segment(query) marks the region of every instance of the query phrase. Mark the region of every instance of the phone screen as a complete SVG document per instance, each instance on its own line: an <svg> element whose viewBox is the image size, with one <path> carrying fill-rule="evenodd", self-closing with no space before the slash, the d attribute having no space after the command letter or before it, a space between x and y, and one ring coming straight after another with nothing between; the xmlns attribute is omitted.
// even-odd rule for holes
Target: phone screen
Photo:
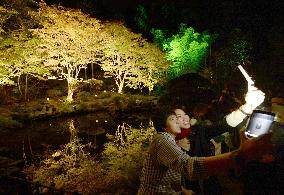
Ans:
<svg viewBox="0 0 284 195"><path fill-rule="evenodd" d="M254 110L251 116L248 124L247 129L245 133L249 138L256 137L268 133L268 132L275 117L275 113L263 111L258 110Z"/></svg>

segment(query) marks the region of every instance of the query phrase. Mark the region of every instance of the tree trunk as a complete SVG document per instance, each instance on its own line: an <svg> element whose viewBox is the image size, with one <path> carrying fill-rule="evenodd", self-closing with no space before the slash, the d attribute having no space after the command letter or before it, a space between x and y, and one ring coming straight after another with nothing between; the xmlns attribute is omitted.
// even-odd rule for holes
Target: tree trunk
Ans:
<svg viewBox="0 0 284 195"><path fill-rule="evenodd" d="M25 102L27 100L27 96L28 86L28 74L26 74L26 78L25 87Z"/></svg>
<svg viewBox="0 0 284 195"><path fill-rule="evenodd" d="M73 95L74 91L72 89L68 88L68 92L67 99L68 102L72 102L73 100Z"/></svg>
<svg viewBox="0 0 284 195"><path fill-rule="evenodd" d="M87 80L87 66L85 69L85 80Z"/></svg>
<svg viewBox="0 0 284 195"><path fill-rule="evenodd" d="M20 93L21 97L23 95L21 90L20 81L20 74L18 77L18 89Z"/></svg>
<svg viewBox="0 0 284 195"><path fill-rule="evenodd" d="M70 83L72 82L67 80L68 86L68 92L67 99L66 99L68 103L69 101L69 103L73 101L73 97L74 89L73 83Z"/></svg>
<svg viewBox="0 0 284 195"><path fill-rule="evenodd" d="M118 87L118 93L122 94L123 86L125 84L121 83L120 83Z"/></svg>
<svg viewBox="0 0 284 195"><path fill-rule="evenodd" d="M92 62L91 65L91 78L94 79L94 66Z"/></svg>
<svg viewBox="0 0 284 195"><path fill-rule="evenodd" d="M73 141L77 136L77 132L78 134L76 127L75 129L74 120L72 119L68 122L69 126L70 137L70 141Z"/></svg>

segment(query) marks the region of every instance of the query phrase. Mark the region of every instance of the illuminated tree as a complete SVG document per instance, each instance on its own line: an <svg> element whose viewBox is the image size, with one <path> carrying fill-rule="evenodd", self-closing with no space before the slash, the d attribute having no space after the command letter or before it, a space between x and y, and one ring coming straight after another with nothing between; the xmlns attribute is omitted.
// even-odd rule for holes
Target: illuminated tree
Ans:
<svg viewBox="0 0 284 195"><path fill-rule="evenodd" d="M0 85L11 84L13 84L13 82L10 78L15 74L13 70L9 68L9 64L4 63L3 60L3 56L4 50L3 46L4 46L3 42L4 40L3 36L0 36L0 46L1 50L0 55ZM0 7L0 11L1 15L0 16L0 32L1 34L5 32L3 29L3 25L4 23L11 14L11 11L8 10L1 6Z"/></svg>
<svg viewBox="0 0 284 195"><path fill-rule="evenodd" d="M166 52L167 59L173 63L169 67L169 74L170 78L174 78L186 73L187 72L197 72L200 68L202 64L202 60L205 58L212 40L211 36L205 33L199 34L201 33L194 32L194 29L190 27L189 28L182 24L180 28L180 32L177 34L169 38L167 38L161 30L154 30L153 33L155 41L160 44L161 48Z"/></svg>
<svg viewBox="0 0 284 195"><path fill-rule="evenodd" d="M36 10L31 9L26 5L27 1L20 1L14 0L11 2L1 2L8 8L0 7L0 12L3 13L0 18L0 29L1 33L0 38L0 85L11 84L15 84L14 78L18 77L17 78L17 83L20 94L23 95L20 82L21 80L21 76L25 76L25 100L27 97L28 81L28 77L35 77L41 79L45 79L49 75L49 71L47 67L42 64L42 58L43 54L37 51L40 41L30 30L30 28L37 26L38 21L39 19ZM23 6L20 8L17 6Z"/></svg>
<svg viewBox="0 0 284 195"><path fill-rule="evenodd" d="M0 84L14 84L13 78L17 77L17 83L19 91L22 94L20 79L23 74L25 77L25 100L27 96L27 84L29 76L35 77L41 79L46 79L49 74L50 76L49 68L43 65L42 60L43 54L36 51L39 45L40 41L37 37L28 38L26 33L21 32L19 33L10 35L4 39L2 41L0 45L0 50L2 50L0 57L0 65L1 69L0 80Z"/></svg>
<svg viewBox="0 0 284 195"><path fill-rule="evenodd" d="M7 9L1 6L0 7L0 34L1 32L0 41L0 85L10 84L14 84L14 81L11 79L16 75L17 71L17 69L11 64L6 62L11 58L6 54L9 54L9 52L7 52L7 48L9 48L11 47L11 43L8 43L10 42L6 40L6 36L4 36L5 31L4 28L6 21L13 15L17 14L17 11L16 11L12 9Z"/></svg>
<svg viewBox="0 0 284 195"><path fill-rule="evenodd" d="M14 78L17 72L17 71L16 67L7 62L6 51L6 47L4 42L4 38L2 37L0 37L0 72L0 85L6 85L6 84L10 85L14 84L14 81L11 79Z"/></svg>
<svg viewBox="0 0 284 195"><path fill-rule="evenodd" d="M135 89L139 88L141 90L145 87L147 87L150 93L154 88L157 84L162 84L165 80L167 72L168 67L169 65L165 58L165 54L155 45L146 42L144 46L141 48L139 48L140 52L138 55L144 59L140 62L145 64L144 65L140 65L138 74L134 77L133 77L128 81L130 81L127 86L128 86Z"/></svg>
<svg viewBox="0 0 284 195"><path fill-rule="evenodd" d="M161 81L162 75L166 72L167 64L164 55L157 46L151 43L147 42L147 40L141 37L141 35L132 32L128 29L121 23L110 23L105 25L105 29L106 33L110 36L107 40L107 48L105 52L106 56L105 60L102 64L102 68L105 72L105 77L114 77L115 82L118 88L118 92L122 93L124 87L127 86L133 88L140 88L147 87L152 92L154 85Z"/></svg>
<svg viewBox="0 0 284 195"><path fill-rule="evenodd" d="M49 66L53 66L53 70L57 72L59 78L66 79L68 86L68 90L67 101L70 102L73 100L73 94L82 78L79 78L79 74L82 69L85 69L88 63L96 63L101 53L101 49L102 33L99 31L101 26L98 20L87 15L78 10L69 9L61 7L51 7L41 4L40 13L47 19L43 21L43 28L35 30L35 33L42 39L41 50L47 54L43 63Z"/></svg>

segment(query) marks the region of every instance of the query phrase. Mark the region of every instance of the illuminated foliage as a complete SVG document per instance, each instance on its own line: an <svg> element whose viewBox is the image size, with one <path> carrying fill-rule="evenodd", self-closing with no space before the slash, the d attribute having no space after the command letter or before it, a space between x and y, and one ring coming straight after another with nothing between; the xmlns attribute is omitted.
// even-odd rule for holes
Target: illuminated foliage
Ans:
<svg viewBox="0 0 284 195"><path fill-rule="evenodd" d="M153 30L152 32L154 36L155 41L160 45L163 50L167 52L167 60L171 61L172 63L169 68L169 74L170 78L174 78L179 76L188 72L197 72L202 65L202 61L206 56L209 46L212 41L212 37L205 33L200 34L200 33L195 32L193 28L182 24L180 28L179 33L169 38L167 38L161 30Z"/></svg>
<svg viewBox="0 0 284 195"><path fill-rule="evenodd" d="M116 174L110 171L101 163L96 158L92 157L88 151L91 147L91 143L85 145L80 142L82 141L75 136L70 142L65 145L62 149L57 151L41 162L40 166L32 166L26 167L25 172L30 180L35 184L36 184L42 187L39 189L35 188L35 190L39 190L39 193L56 192L64 192L64 194L71 194L75 193L84 194L96 194L102 192L114 191L114 187L119 183L120 179Z"/></svg>
<svg viewBox="0 0 284 195"><path fill-rule="evenodd" d="M96 194L105 193L114 194L118 192L121 194L129 194L130 191L137 191L139 183L139 176L142 169L143 161L147 152L149 144L156 132L151 122L148 127L142 127L139 129L135 129L125 124L117 128L115 135L108 135L110 142L106 143L102 158L99 159L94 157L89 152L93 147L92 143L82 144L82 140L75 136L59 150L47 153L46 159L40 161L40 163L25 167L24 171L30 181L32 181L32 186L41 193L54 192L62 192L65 194L71 194L75 193L84 194ZM74 130L71 124L72 131Z"/></svg>
<svg viewBox="0 0 284 195"><path fill-rule="evenodd" d="M11 79L14 78L17 72L17 70L15 66L9 64L6 62L4 61L6 60L8 61L7 57L5 57L5 53L4 53L6 49L5 46L4 40L1 36L0 38L1 40L0 51L1 49L0 58L0 85L4 85L7 84L11 85L14 84L14 81Z"/></svg>
<svg viewBox="0 0 284 195"><path fill-rule="evenodd" d="M42 62L42 53L36 52L40 42L39 38L33 37L31 33L29 33L28 34L20 32L21 33L14 33L9 36L4 38L0 44L0 50L2 51L0 55L0 66L1 70L0 77L0 84L14 84L13 78L18 77L18 87L21 94L20 83L20 76L25 75L27 80L28 75L41 79L46 79L49 74L49 70L48 67L44 66ZM30 34L31 37L28 37Z"/></svg>
<svg viewBox="0 0 284 195"><path fill-rule="evenodd" d="M67 101L71 103L73 94L82 78L79 78L79 74L82 69L85 69L88 63L95 63L99 58L101 50L102 33L98 32L101 26L98 20L87 15L78 10L69 9L61 7L50 7L42 4L40 8L40 13L47 19L43 21L43 28L35 30L35 33L42 39L41 50L46 53L46 56L43 63L49 66L53 66L53 70L58 73L59 78L67 80L68 86L68 92Z"/></svg>
<svg viewBox="0 0 284 195"><path fill-rule="evenodd" d="M167 68L167 64L163 54L158 47L153 44L149 43L146 39L142 38L140 34L136 34L132 32L128 29L121 23L110 23L105 25L105 30L109 37L108 37L106 46L107 48L105 52L106 58L102 64L102 68L105 72L105 77L114 77L115 82L118 88L118 92L122 93L124 87L127 86L133 88L141 88L145 87L152 91L154 87L154 85L161 81L164 73Z"/></svg>
<svg viewBox="0 0 284 195"><path fill-rule="evenodd" d="M144 159L145 159L149 144L152 140L156 132L151 121L149 127L141 127L140 129L136 129L126 124L119 126L116 131L115 135L107 135L110 141L105 144L105 149L103 152L104 161L110 168L111 172L117 173L119 177L124 178L126 187L131 188L137 188L139 184L139 178L142 168Z"/></svg>
<svg viewBox="0 0 284 195"><path fill-rule="evenodd" d="M20 81L21 81L20 77L24 75L26 79L25 86L25 100L27 96L27 91L28 77L35 77L41 79L45 79L49 74L48 67L44 66L42 62L43 53L37 51L40 43L40 39L33 34L30 29L37 26L39 19L38 15L36 11L26 6L27 1L18 1L14 0L11 2L0 2L8 8L0 7L0 12L3 13L0 17L0 29L1 33L0 38L0 85L11 84L15 84L15 79L17 76L17 83L19 91L22 94L21 86ZM24 6L21 8L17 7L19 6Z"/></svg>

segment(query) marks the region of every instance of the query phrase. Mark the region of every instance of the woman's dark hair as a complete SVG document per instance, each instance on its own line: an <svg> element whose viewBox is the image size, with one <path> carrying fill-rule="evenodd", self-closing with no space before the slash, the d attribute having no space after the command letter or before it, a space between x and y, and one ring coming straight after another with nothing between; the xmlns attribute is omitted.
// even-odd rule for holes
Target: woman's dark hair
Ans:
<svg viewBox="0 0 284 195"><path fill-rule="evenodd" d="M155 128L157 132L164 132L165 127L166 129L166 124L167 118L171 115L175 115L175 113L173 109L160 109L156 111L152 114L152 119L154 127Z"/></svg>

